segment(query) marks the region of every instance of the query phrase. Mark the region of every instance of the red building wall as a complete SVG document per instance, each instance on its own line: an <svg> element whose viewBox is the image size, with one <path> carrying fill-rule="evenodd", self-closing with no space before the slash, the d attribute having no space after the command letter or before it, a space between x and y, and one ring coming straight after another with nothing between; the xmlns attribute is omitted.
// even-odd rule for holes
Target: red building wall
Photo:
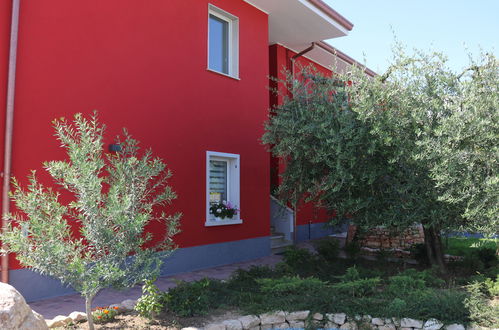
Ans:
<svg viewBox="0 0 499 330"><path fill-rule="evenodd" d="M281 45L275 44L269 47L270 71L270 76L275 77L282 82L286 77L286 71L291 73L292 63L291 58L297 54L297 53ZM308 203L299 205L296 220L298 226L303 225L327 222L331 216L327 214L325 209L315 207L312 203ZM300 68L307 67L311 65L319 72L325 75L331 75L333 71L307 58L306 58L306 54L295 60L294 68L295 74L299 73ZM287 90L283 83L278 83L271 80L270 85L272 89L277 89L280 94L271 93L270 100L271 106L281 105L285 97L283 95L292 96ZM285 167L285 163L274 157L270 156L271 170L271 186L277 186L280 182L279 173L283 172Z"/></svg>
<svg viewBox="0 0 499 330"><path fill-rule="evenodd" d="M175 241L182 247L224 242L269 235L269 169L268 154L259 141L269 106L268 89L268 36L267 15L242 1L224 0L210 0L211 4L239 17L239 80L207 71L208 0L143 0L128 1L126 6L119 0L92 0L78 1L56 0L29 0L21 4L13 154L13 175L25 182L30 169L38 169L43 182L49 182L46 174L41 173L42 161L64 158L64 154L54 137L50 122L55 118L70 117L78 111L88 115L97 108L101 121L107 125L107 144L124 126L145 147L151 147L155 155L164 159L174 174L171 183L179 197L170 210L182 212L181 231ZM241 225L206 227L206 150L241 154ZM5 100L6 52L8 45L4 28L10 20L7 1L1 1L0 24L0 100ZM13 261L12 268L18 267Z"/></svg>

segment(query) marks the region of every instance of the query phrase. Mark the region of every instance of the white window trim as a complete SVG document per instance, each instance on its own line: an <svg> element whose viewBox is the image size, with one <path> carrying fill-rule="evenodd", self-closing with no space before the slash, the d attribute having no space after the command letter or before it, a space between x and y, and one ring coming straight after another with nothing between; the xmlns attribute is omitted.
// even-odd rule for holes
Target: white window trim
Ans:
<svg viewBox="0 0 499 330"><path fill-rule="evenodd" d="M239 75L239 18L211 4L208 4L208 17L207 22L208 26L207 45L207 70L216 73L238 80L240 80ZM228 22L228 59L229 63L228 70L228 74L210 68L209 65L209 50L210 44L209 35L210 15L213 15L227 22Z"/></svg>
<svg viewBox="0 0 499 330"><path fill-rule="evenodd" d="M206 158L206 216L205 227L241 224L244 222L240 217L240 211L231 219L219 221L215 221L213 215L209 213L210 197L209 183L210 167L210 160L220 160L228 162L228 172L227 179L228 185L227 190L228 200L240 210L241 210L240 199L240 154L234 154L210 151L206 151Z"/></svg>

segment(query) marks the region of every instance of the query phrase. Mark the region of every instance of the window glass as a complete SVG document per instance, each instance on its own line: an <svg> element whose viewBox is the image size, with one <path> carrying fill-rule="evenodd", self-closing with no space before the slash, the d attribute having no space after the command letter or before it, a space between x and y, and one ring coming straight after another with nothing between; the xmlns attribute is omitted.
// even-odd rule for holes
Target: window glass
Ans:
<svg viewBox="0 0 499 330"><path fill-rule="evenodd" d="M227 173L228 161L210 160L209 165L209 186L210 200L210 204L216 203L220 203L225 200L226 202L228 199L228 180Z"/></svg>
<svg viewBox="0 0 499 330"><path fill-rule="evenodd" d="M229 55L229 51L228 47L229 39L228 33L229 29L229 22L222 19L214 15L210 14L209 17L209 68L213 70L221 72L227 74L229 73L229 65L228 61Z"/></svg>

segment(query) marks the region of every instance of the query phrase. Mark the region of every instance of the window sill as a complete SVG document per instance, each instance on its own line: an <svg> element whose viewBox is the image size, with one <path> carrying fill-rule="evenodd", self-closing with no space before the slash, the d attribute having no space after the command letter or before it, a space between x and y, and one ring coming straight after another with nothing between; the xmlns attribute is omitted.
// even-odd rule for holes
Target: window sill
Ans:
<svg viewBox="0 0 499 330"><path fill-rule="evenodd" d="M235 80L239 81L242 80L238 77L227 74L225 74L225 73L210 69L211 68L207 68L207 71L224 76L230 78L231 78Z"/></svg>
<svg viewBox="0 0 499 330"><path fill-rule="evenodd" d="M217 221L209 219L210 220L206 220L205 225L205 227L222 226L227 225L231 225L242 224L244 220L240 219L234 219Z"/></svg>

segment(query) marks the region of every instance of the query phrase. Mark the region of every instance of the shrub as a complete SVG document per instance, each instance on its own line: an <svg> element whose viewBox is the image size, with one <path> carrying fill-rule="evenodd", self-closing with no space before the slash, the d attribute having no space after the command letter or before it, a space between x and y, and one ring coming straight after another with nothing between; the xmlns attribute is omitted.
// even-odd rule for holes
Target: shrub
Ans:
<svg viewBox="0 0 499 330"><path fill-rule="evenodd" d="M285 296L289 294L301 294L305 292L308 294L319 292L324 289L327 285L326 283L318 279L311 277L303 279L296 276L292 277L284 277L276 279L260 279L256 281L260 284L260 289L262 293L266 294L270 294L278 296Z"/></svg>
<svg viewBox="0 0 499 330"><path fill-rule="evenodd" d="M386 309L386 314L395 317L399 317L397 318L403 317L407 315L407 311L408 305L405 300L403 300L399 298L394 298L388 305Z"/></svg>
<svg viewBox="0 0 499 330"><path fill-rule="evenodd" d="M404 276L408 276L414 279L419 280L423 280L425 285L425 286L432 287L442 287L445 285L445 281L440 278L439 278L433 274L431 270L418 271L418 270L411 268L409 268L399 274L399 275Z"/></svg>
<svg viewBox="0 0 499 330"><path fill-rule="evenodd" d="M292 246L286 250L284 254L284 262L295 272L301 275L306 275L315 273L318 263L317 257L308 250Z"/></svg>
<svg viewBox="0 0 499 330"><path fill-rule="evenodd" d="M494 306L490 305L488 300L490 292L487 284L483 281L475 281L467 286L466 288L469 295L463 302L469 311L471 320L481 325L489 327L499 327L499 306Z"/></svg>
<svg viewBox="0 0 499 330"><path fill-rule="evenodd" d="M146 280L142 288L142 296L138 300L135 306L135 310L139 313L140 316L145 317L150 319L161 312L164 307L164 296L154 284L154 280Z"/></svg>
<svg viewBox="0 0 499 330"><path fill-rule="evenodd" d="M351 281L340 282L332 285L332 288L335 292L353 297L359 297L368 295L373 294L376 290L378 285L380 284L381 280L380 278L371 278L367 279L362 279Z"/></svg>
<svg viewBox="0 0 499 330"><path fill-rule="evenodd" d="M170 289L168 293L165 296L165 300L167 308L178 315L184 317L199 315L205 315L212 306L210 296L210 287L211 281L207 278L197 281L188 283L184 282L180 282L175 288Z"/></svg>
<svg viewBox="0 0 499 330"><path fill-rule="evenodd" d="M426 289L413 291L405 299L408 304L407 317L423 319L435 318L446 323L465 323L469 321L469 313L463 302L466 297L466 293L458 290L444 290Z"/></svg>
<svg viewBox="0 0 499 330"><path fill-rule="evenodd" d="M323 257L326 261L331 261L336 259L337 258L340 251L339 244L338 240L330 238L328 239L322 239L316 242L315 243L315 248L319 256Z"/></svg>
<svg viewBox="0 0 499 330"><path fill-rule="evenodd" d="M424 280L402 275L394 276L389 278L389 284L387 288L387 291L392 294L398 296L404 296L415 290L420 290L425 288L425 284Z"/></svg>

